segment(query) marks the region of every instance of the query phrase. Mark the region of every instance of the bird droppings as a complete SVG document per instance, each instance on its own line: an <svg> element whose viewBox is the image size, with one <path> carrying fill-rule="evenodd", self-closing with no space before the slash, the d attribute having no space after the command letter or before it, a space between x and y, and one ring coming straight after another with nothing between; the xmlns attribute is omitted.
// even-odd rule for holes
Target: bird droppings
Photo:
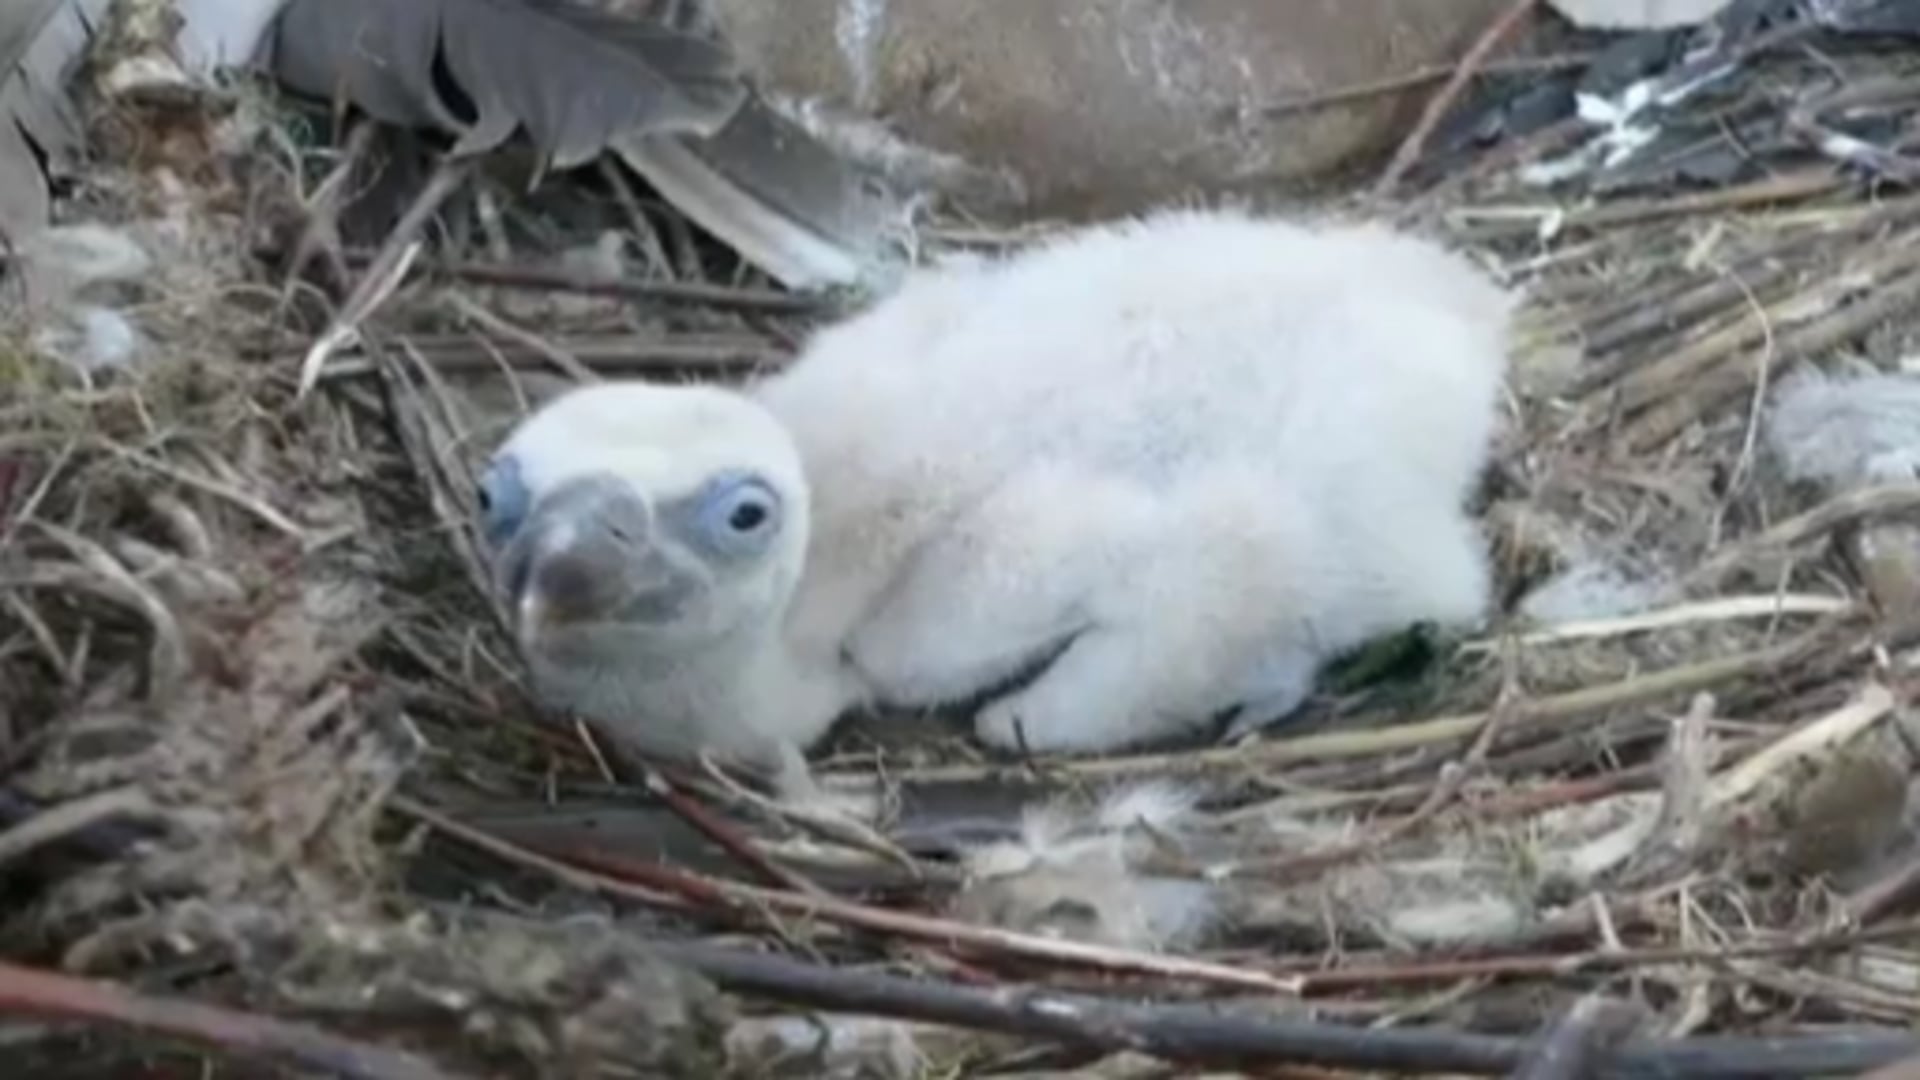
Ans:
<svg viewBox="0 0 1920 1080"><path fill-rule="evenodd" d="M1465 253L1516 294L1515 369L1552 351L1553 378L1509 385L1480 502L1500 604L1485 632L1431 640L1420 672L1327 686L1284 732L1072 758L989 754L946 712L855 716L813 755L823 792L883 808L865 833L769 803L701 765L646 771L591 726L534 709L475 534L480 467L505 433L583 373L726 381L781 365L817 326L867 301L785 294L620 175L557 175L536 191L480 168L444 206L409 274L354 317L365 331L296 402L300 358L368 268L433 165L377 130L361 152L317 114L240 86L214 133L156 144L105 136L143 129L111 99L89 104L98 160L61 192L51 246L79 240L38 311L20 289L33 244L6 258L0 317L0 983L20 1075L246 1075L277 1064L361 1076L1158 1076L1317 1059L1351 1073L1504 1075L1585 995L1630 1000L1653 1018L1614 1064L1635 1074L1860 1075L1915 1051L1913 696L1920 660L1898 580L1920 505L1907 459L1920 215L1889 171L1861 183L1872 154L1830 164L1789 119L1852 123L1875 106L1785 111L1845 86L1920 73L1911 58L1823 39L1817 51L1771 50L1660 114L1662 127L1825 178L1789 189L1744 179L1665 185L1577 171L1540 190L1521 173L1568 145L1512 143L1404 188L1406 224ZM138 327L141 360L81 373L35 349L36 336L92 304ZM1051 235L1045 222L999 232L933 211L916 240L928 260L1010 252ZM43 975L83 976L84 996L49 998ZM213 1031L184 1021L185 1004L223 1010ZM322 267L284 278L304 237Z"/></svg>

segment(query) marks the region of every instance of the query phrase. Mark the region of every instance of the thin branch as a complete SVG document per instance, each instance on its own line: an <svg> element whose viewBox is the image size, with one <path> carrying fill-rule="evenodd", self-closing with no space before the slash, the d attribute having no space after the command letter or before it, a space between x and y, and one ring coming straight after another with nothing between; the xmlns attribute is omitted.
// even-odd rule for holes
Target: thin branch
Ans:
<svg viewBox="0 0 1920 1080"><path fill-rule="evenodd" d="M447 293L444 300L462 316L476 323L482 328L532 351L579 384L600 382L599 376L576 357L564 349L492 312L473 300L457 293Z"/></svg>
<svg viewBox="0 0 1920 1080"><path fill-rule="evenodd" d="M443 159L341 306L331 325L322 333L302 360L295 400L303 399L315 386L332 354L358 336L360 325L400 286L423 247L418 237L436 212L466 181L478 163L472 157L457 159Z"/></svg>
<svg viewBox="0 0 1920 1080"><path fill-rule="evenodd" d="M135 1028L212 1047L222 1051L290 1063L352 1080L456 1080L456 1076L412 1055L354 1042L310 1026L243 1013L195 1002L170 1000L136 994L115 985L0 962L0 1012L28 1014L47 1018Z"/></svg>
<svg viewBox="0 0 1920 1080"><path fill-rule="evenodd" d="M1280 116L1313 111L1417 88L1450 78L1458 69L1455 64L1425 66L1410 72L1284 99L1256 107L1254 111L1263 116ZM1505 58L1485 61L1473 75L1492 76L1512 74L1548 74L1583 68L1593 61L1594 53L1573 53Z"/></svg>
<svg viewBox="0 0 1920 1080"><path fill-rule="evenodd" d="M1435 130L1495 49L1513 35L1535 10L1538 0L1514 0L1510 7L1493 22L1460 60L1449 80L1433 95L1414 129L1401 144L1372 192L1376 198L1391 196L1419 158Z"/></svg>
<svg viewBox="0 0 1920 1080"><path fill-rule="evenodd" d="M420 268L478 285L624 299L665 301L784 314L806 314L820 311L823 301L806 295L695 282L611 280L570 272L456 261L422 261ZM349 252L346 257L349 264L365 265L370 259L365 253Z"/></svg>
<svg viewBox="0 0 1920 1080"><path fill-rule="evenodd" d="M1728 546L1704 561L1686 576L1685 586L1694 590L1711 590L1744 565L1766 556L1776 556L1852 522L1905 513L1920 507L1920 483L1900 482L1852 491L1835 497L1811 510L1778 523L1765 531Z"/></svg>
<svg viewBox="0 0 1920 1080"><path fill-rule="evenodd" d="M655 769L649 766L643 776L647 790L658 797L685 822L718 845L748 869L761 876L767 884L809 895L828 896L824 889L801 874L772 860L753 846L752 842L736 827L713 813Z"/></svg>
<svg viewBox="0 0 1920 1080"><path fill-rule="evenodd" d="M1233 877L1270 876L1284 878L1354 860L1383 849L1425 825L1456 798L1470 776L1484 767L1490 751L1521 709L1513 650L1511 641L1503 652L1503 683L1495 703L1482 722L1469 749L1460 760L1444 765L1426 798L1411 813L1350 843L1275 859L1245 862L1226 868Z"/></svg>
<svg viewBox="0 0 1920 1080"><path fill-rule="evenodd" d="M849 971L703 944L677 943L657 947L664 957L699 972L725 989L808 1008L894 1017L1053 1040L1107 1052L1132 1051L1178 1062L1247 1067L1268 1064L1310 1065L1407 1075L1502 1075L1521 1065L1530 1046L1527 1040L1413 1029L1365 1028L1276 1017L1269 1001L1251 1001L1241 1014L1223 1004L1133 1004L1018 987L982 989L862 971ZM1920 1039L1905 1033L1863 1032L1770 1039L1729 1037L1637 1042L1620 1049L1603 1076L1644 1078L1685 1076L1704 1080L1842 1074L1878 1067L1920 1050Z"/></svg>
<svg viewBox="0 0 1920 1080"><path fill-rule="evenodd" d="M101 837L103 827L153 816L157 811L140 787L130 785L110 789L58 804L35 813L0 833L0 867L51 843L77 836ZM0 821L7 816L0 812Z"/></svg>

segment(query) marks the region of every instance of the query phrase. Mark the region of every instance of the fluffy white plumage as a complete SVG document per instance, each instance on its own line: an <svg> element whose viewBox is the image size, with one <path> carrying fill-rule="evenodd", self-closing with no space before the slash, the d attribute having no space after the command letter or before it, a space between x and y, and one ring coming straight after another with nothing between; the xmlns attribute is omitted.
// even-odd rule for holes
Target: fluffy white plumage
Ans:
<svg viewBox="0 0 1920 1080"><path fill-rule="evenodd" d="M1484 615L1488 586L1481 539L1463 507L1487 453L1504 362L1510 298L1466 259L1377 225L1297 225L1229 212L1179 212L1085 230L1005 259L922 272L862 314L816 335L793 366L742 393L621 383L580 389L549 403L509 437L489 474L489 523L538 687L555 704L596 716L653 753L721 752L773 762L814 741L848 708L866 703L914 707L969 700L1038 665L1040 674L981 709L977 732L994 746L1096 752L1190 731L1229 711L1243 730L1291 713L1331 655L1418 621L1469 623ZM729 530L726 516L748 502L751 529Z"/></svg>

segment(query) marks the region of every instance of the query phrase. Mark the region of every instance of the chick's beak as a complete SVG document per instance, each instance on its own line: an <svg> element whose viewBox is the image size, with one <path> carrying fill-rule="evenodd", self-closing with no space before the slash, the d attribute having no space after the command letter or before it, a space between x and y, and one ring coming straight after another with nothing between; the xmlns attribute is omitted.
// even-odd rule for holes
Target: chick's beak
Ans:
<svg viewBox="0 0 1920 1080"><path fill-rule="evenodd" d="M531 639L559 626L602 618L653 585L662 565L653 545L651 511L643 499L626 487L595 483L557 491L536 507L503 563L504 586L522 636Z"/></svg>

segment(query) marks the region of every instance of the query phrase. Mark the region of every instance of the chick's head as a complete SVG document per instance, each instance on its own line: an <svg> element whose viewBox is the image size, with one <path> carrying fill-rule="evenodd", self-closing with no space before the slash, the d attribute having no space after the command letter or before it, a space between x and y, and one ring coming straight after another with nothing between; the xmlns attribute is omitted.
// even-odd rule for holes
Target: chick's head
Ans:
<svg viewBox="0 0 1920 1080"><path fill-rule="evenodd" d="M808 537L808 495L797 451L779 422L747 398L720 389L606 383L570 391L547 404L520 423L488 463L477 494L495 577L523 647L549 660L605 660L609 639L623 652L672 657L775 626L794 588Z"/></svg>

